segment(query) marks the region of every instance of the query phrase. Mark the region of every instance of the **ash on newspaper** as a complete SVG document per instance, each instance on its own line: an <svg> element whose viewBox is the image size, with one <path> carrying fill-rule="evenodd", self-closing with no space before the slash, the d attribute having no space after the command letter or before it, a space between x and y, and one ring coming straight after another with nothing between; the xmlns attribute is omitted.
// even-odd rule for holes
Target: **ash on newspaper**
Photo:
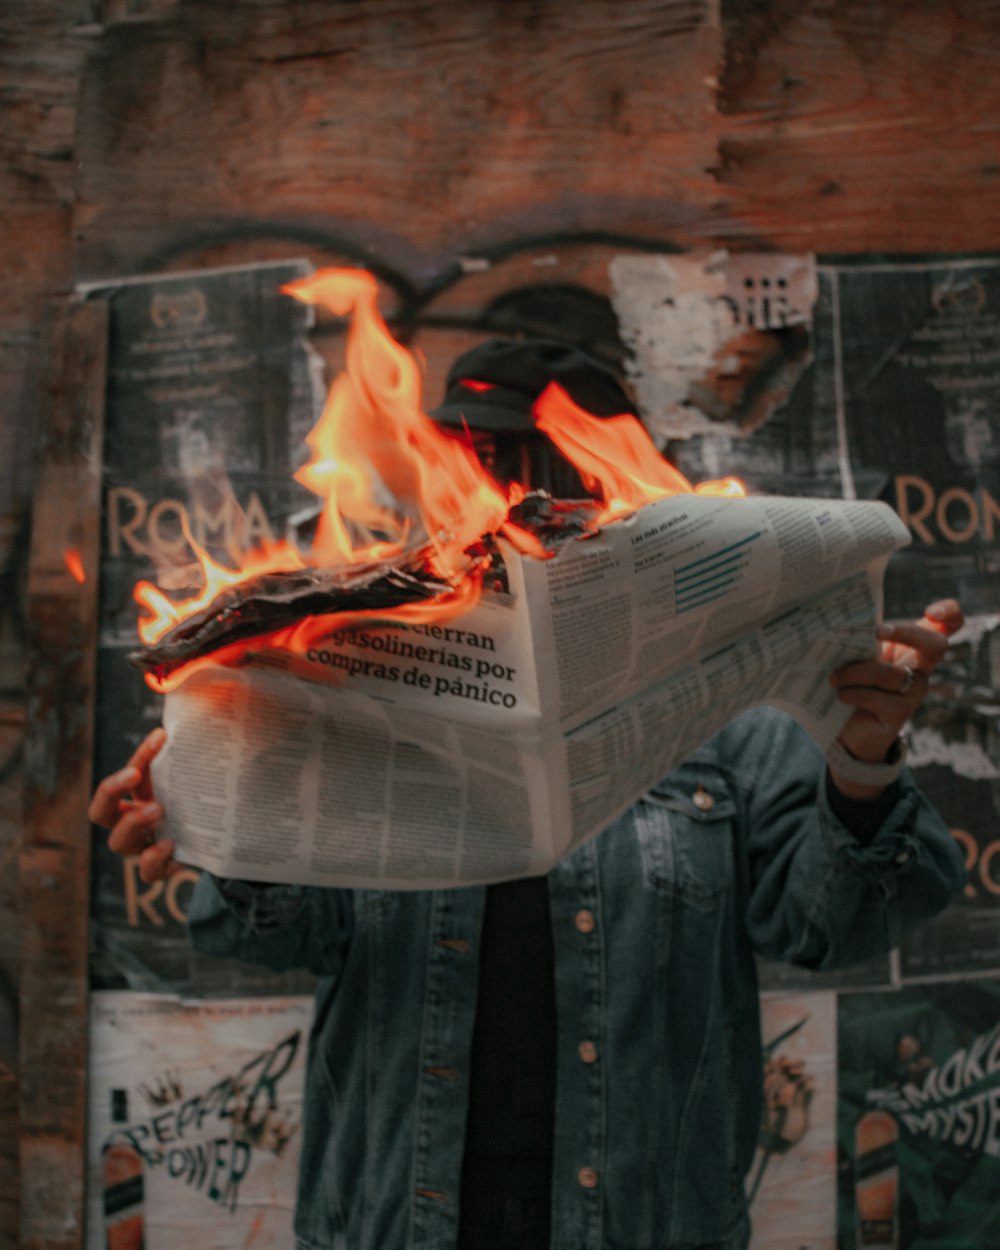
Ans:
<svg viewBox="0 0 1000 1250"><path fill-rule="evenodd" d="M430 603L451 591L450 583L432 575L426 553L422 549L392 561L338 569L307 568L265 572L220 592L207 606L181 620L158 639L128 656L133 666L161 681L193 660L209 656L227 645L285 629L311 617L349 613L355 617L376 620L406 604ZM543 492L533 492L509 511L511 520L531 533L547 553L555 550L562 541L594 533L595 505L590 501L556 501ZM490 588L497 592L505 583L504 559L496 544L488 534L468 555L468 574L488 575Z"/></svg>

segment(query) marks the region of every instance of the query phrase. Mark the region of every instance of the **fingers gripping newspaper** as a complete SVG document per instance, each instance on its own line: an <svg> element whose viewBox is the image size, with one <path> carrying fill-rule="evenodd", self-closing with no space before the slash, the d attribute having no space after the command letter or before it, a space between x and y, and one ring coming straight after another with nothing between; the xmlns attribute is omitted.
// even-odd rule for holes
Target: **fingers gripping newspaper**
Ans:
<svg viewBox="0 0 1000 1250"><path fill-rule="evenodd" d="M788 711L825 748L851 713L835 696L827 677L840 664L874 654L884 569L891 552L910 541L901 520L885 504L776 497L726 499L681 494L652 503L586 539L568 541L550 561L522 557L505 545L505 575L465 616L445 624L397 626L361 622L298 655L262 651L242 667L211 666L196 672L166 698L167 747L155 764L154 783L167 812L162 833L176 840L178 858L223 876L279 883L401 889L466 885L541 874L605 826L738 713L762 703Z"/></svg>

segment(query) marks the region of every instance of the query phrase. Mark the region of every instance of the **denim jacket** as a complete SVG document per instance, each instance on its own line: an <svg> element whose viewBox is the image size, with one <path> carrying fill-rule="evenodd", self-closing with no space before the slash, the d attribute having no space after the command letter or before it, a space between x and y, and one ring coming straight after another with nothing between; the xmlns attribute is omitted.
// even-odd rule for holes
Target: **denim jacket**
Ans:
<svg viewBox="0 0 1000 1250"><path fill-rule="evenodd" d="M759 1124L762 1062L754 952L816 969L848 964L892 947L909 928L942 909L965 882L961 857L944 823L904 771L898 800L867 847L833 816L826 799L822 758L814 743L785 714L762 708L740 716L607 829L555 867L548 878L556 961L557 1081L551 1237L554 1250L743 1250L750 1236L743 1183L753 1157ZM206 873L196 888L188 922L197 949L285 969L304 965L320 977L308 1069L296 1221L298 1250L447 1250L454 1245L467 1099L466 1079L477 987L477 950L485 888L403 892L267 886L247 889L241 902Z"/></svg>

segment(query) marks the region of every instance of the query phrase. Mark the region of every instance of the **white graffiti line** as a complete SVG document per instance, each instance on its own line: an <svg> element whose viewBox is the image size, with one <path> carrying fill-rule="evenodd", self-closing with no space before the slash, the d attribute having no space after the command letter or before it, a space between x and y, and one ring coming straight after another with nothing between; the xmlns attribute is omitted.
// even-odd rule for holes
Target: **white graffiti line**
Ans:
<svg viewBox="0 0 1000 1250"><path fill-rule="evenodd" d="M936 729L922 728L913 732L909 758L910 767L923 767L931 765L944 765L958 775L970 780L993 780L1000 777L1000 769L978 744L958 741L948 742Z"/></svg>

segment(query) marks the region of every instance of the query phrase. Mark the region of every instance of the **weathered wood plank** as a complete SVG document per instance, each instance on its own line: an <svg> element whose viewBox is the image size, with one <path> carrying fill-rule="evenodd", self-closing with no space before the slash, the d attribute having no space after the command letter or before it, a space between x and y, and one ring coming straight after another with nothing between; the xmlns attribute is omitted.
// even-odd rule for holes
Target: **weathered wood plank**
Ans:
<svg viewBox="0 0 1000 1250"><path fill-rule="evenodd" d="M711 0L596 0L456 5L447 0L372 0L363 5L263 2L234 6L215 0L183 1L164 22L109 28L85 68L79 110L80 206L77 219L79 273L92 277L152 264L186 232L228 230L234 234L311 228L367 247L391 263L413 262L414 250L444 253L533 232L620 228L688 232L717 194L714 179L713 93L722 40Z"/></svg>
<svg viewBox="0 0 1000 1250"><path fill-rule="evenodd" d="M83 1234L87 1013L87 970L90 828L85 814L91 781L94 658L96 638L101 462L106 343L106 311L103 305L71 302L55 310L44 341L48 369L40 407L40 436L29 572L27 720L25 767L25 829L20 867L22 923L20 1113L21 1141L21 1245L24 1250L80 1250Z"/></svg>
<svg viewBox="0 0 1000 1250"><path fill-rule="evenodd" d="M109 28L85 70L80 113L81 203L77 221L79 270L85 277L156 265L216 235L263 240L283 235L333 249L339 240L411 271L493 243L546 233L597 230L650 235L690 248L712 243L826 252L994 249L1000 246L1000 187L995 150L1000 86L993 67L1000 13L997 3L829 4L725 0L720 27L715 5L697 0L611 4L604 0L455 6L442 0L371 0L362 6L264 1L235 6L183 0L163 21Z"/></svg>
<svg viewBox="0 0 1000 1250"><path fill-rule="evenodd" d="M72 243L71 217L74 173L72 156L76 95L87 39L75 29L83 6L64 0L13 0L0 6L0 81L3 91L0 113L0 211L3 220L4 280L0 287L0 487L0 519L7 519L14 508L27 510L31 489L30 415L34 399L42 299L67 288L71 267Z"/></svg>
<svg viewBox="0 0 1000 1250"><path fill-rule="evenodd" d="M26 527L0 516L0 1246L15 1246L19 1221L18 1032L17 984L19 980L20 928L18 921L18 855L23 819L22 769L24 727L23 654L20 613L23 608L20 576Z"/></svg>
<svg viewBox="0 0 1000 1250"><path fill-rule="evenodd" d="M719 91L719 189L749 239L779 247L826 252L992 251L1000 246L1000 83L995 60L1000 32L1000 3L969 0L943 5L926 0L903 5L884 0L846 3L728 0L724 3L725 56Z"/></svg>
<svg viewBox="0 0 1000 1250"><path fill-rule="evenodd" d="M0 1247L18 1245L20 1198L19 1192L18 1059L16 993L19 980L20 946L18 858L23 818L24 653L23 632L25 546L32 485L31 465L42 297L66 287L71 269L72 143L76 95L85 41L72 30L82 6L65 0L11 0L0 7L0 213L4 261L0 298Z"/></svg>

